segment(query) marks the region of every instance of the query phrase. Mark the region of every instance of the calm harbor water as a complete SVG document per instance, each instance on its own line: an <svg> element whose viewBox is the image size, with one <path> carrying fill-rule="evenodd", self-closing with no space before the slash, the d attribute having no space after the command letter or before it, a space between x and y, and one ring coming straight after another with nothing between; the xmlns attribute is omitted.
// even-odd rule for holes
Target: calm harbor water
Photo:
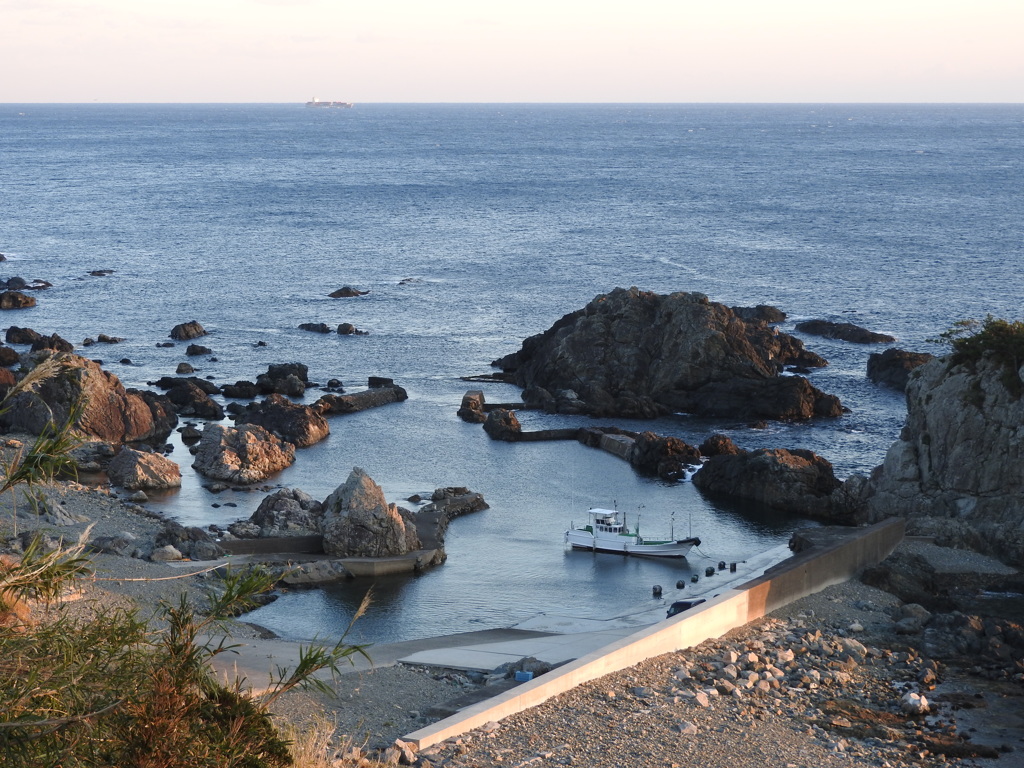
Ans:
<svg viewBox="0 0 1024 768"><path fill-rule="evenodd" d="M699 291L730 305L774 304L790 314L783 330L810 316L849 321L898 336L898 346L919 350L958 317L1021 316L1024 254L1024 107L1017 105L365 105L349 110L306 110L300 105L0 105L0 275L51 281L36 308L5 314L3 321L80 341L101 332L126 338L118 347L89 349L128 385L139 386L174 371L185 350L156 348L176 323L198 319L217 360L194 359L199 374L223 383L255 378L269 363L303 361L316 382L336 377L355 390L371 375L390 376L410 392L408 402L333 420L330 439L300 452L296 464L270 481L324 498L356 465L368 471L393 502L451 484L482 492L492 508L452 524L446 564L419 576L378 581L373 609L356 627L360 640L389 641L514 623L544 609L612 616L649 603L651 584L672 585L718 560L740 560L781 543L805 521L786 514L708 501L689 484L641 478L620 460L572 443L503 445L454 416L470 375L491 371L489 363L602 292L630 284L658 292ZM743 447L805 447L830 459L841 477L877 466L904 421L903 396L868 383L863 372L870 348L807 336L805 343L831 362L812 379L851 409L842 419L751 429L747 424L679 416L646 423L615 422L699 442L713 431L726 432ZM614 505L640 517L649 534L691 530L705 542L685 563L663 563L564 551L561 533L590 506ZM336 636L368 585L356 582L338 588L290 593L253 616L287 637ZM252 514L263 492L207 493L179 443L171 455L184 466L185 485L150 506L188 524L224 523ZM297 330L300 322L354 323L367 337L322 336ZM527 412L520 415L526 429L602 422ZM332 300L326 294L345 284L371 291L360 299ZM515 400L515 387L487 385L489 401Z"/></svg>

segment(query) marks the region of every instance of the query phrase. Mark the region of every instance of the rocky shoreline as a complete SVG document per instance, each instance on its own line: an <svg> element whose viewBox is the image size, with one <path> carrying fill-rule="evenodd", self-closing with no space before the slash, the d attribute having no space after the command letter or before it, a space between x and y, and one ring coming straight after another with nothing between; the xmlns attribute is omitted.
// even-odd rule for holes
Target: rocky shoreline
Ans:
<svg viewBox="0 0 1024 768"><path fill-rule="evenodd" d="M978 758L1006 766L1024 758L1024 731L999 734L970 716L981 705L1024 718L1024 629L984 618L959 626L891 593L856 581L832 587L784 608L772 616L691 650L653 659L574 690L539 707L427 750L413 759L421 766L563 765L670 766L853 765L896 767L926 764L975 765ZM473 694L487 696L487 688L467 675L449 670L385 667L342 675L331 696L291 693L276 710L280 717L303 724L325 715L335 719L338 744L346 737L378 756L399 757L393 741L444 714L451 701ZM216 578L203 563L157 563L94 551L95 578L85 582L77 604L84 610L105 610L115 605L134 604L147 616L160 600L173 601L184 591L200 605L203 590L216 586ZM64 515L63 536L74 539L90 525L93 538L128 533L140 540L159 533L163 521L106 490L62 482L46 488L47 500ZM979 585L1012 574L1013 569L973 553L908 540L896 555L938 563L945 576L935 601L970 600ZM55 524L4 509L4 520L19 523L18 539L36 527L55 532ZM256 643L266 633L241 619L231 624L231 636ZM908 694L922 694L930 708L929 714L907 712ZM970 574L973 589L954 596L950 585L961 584ZM890 581L905 587L898 564ZM978 639L965 641L972 630Z"/></svg>

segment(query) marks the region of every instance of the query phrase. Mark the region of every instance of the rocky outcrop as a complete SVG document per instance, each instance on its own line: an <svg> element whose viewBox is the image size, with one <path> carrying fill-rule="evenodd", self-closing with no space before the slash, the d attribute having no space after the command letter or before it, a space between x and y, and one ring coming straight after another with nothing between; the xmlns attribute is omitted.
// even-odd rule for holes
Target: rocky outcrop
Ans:
<svg viewBox="0 0 1024 768"><path fill-rule="evenodd" d="M469 390L463 397L459 410L457 412L458 417L467 423L484 423L487 418L484 393L480 390Z"/></svg>
<svg viewBox="0 0 1024 768"><path fill-rule="evenodd" d="M661 436L649 431L637 435L627 457L629 462L639 473L656 476L668 480L678 480L683 478L692 467L700 465L701 461L700 451L679 438Z"/></svg>
<svg viewBox="0 0 1024 768"><path fill-rule="evenodd" d="M711 457L721 455L735 455L743 452L729 437L719 434L713 434L704 440L699 447L700 454L705 457Z"/></svg>
<svg viewBox="0 0 1024 768"><path fill-rule="evenodd" d="M96 362L66 353L51 356L56 374L38 381L27 391L19 393L8 403L12 406L0 416L0 428L10 431L20 431L38 435L49 423L64 424L77 403L82 403L82 411L75 424L77 434L113 443L165 440L177 422L170 404L154 393L146 395L134 390L126 390L115 375L104 370Z"/></svg>
<svg viewBox="0 0 1024 768"><path fill-rule="evenodd" d="M8 290L0 293L0 310L6 310L27 308L36 306L36 298L15 290Z"/></svg>
<svg viewBox="0 0 1024 768"><path fill-rule="evenodd" d="M322 504L301 490L284 488L265 497L249 520L235 523L229 526L229 530L232 534L241 538L292 536L301 536L319 533L321 529Z"/></svg>
<svg viewBox="0 0 1024 768"><path fill-rule="evenodd" d="M420 548L420 543L412 513L387 502L381 489L362 469L354 468L346 482L340 486L324 501L322 526L324 552L339 557L389 557L407 554Z"/></svg>
<svg viewBox="0 0 1024 768"><path fill-rule="evenodd" d="M20 356L17 351L10 347L0 345L0 367L6 367L15 365L20 362Z"/></svg>
<svg viewBox="0 0 1024 768"><path fill-rule="evenodd" d="M837 416L843 411L837 398L820 392L801 376L779 376L785 364L812 367L826 364L820 357L806 351L800 341L759 321L745 322L727 307L696 293L654 294L630 288L599 296L583 309L563 317L548 330L525 341L519 351L494 363L505 371L513 373L520 387L574 391L590 415L650 418L676 411L734 418L808 419L814 416Z"/></svg>
<svg viewBox="0 0 1024 768"><path fill-rule="evenodd" d="M163 531L157 535L154 544L156 548L150 558L156 560L169 560L180 559L180 556L186 556L194 560L212 560L223 556L225 552L212 538L206 531L198 527L186 527L174 522L167 522ZM179 559L173 556L174 551L179 553ZM163 549L164 555L159 554Z"/></svg>
<svg viewBox="0 0 1024 768"><path fill-rule="evenodd" d="M282 394L292 397L300 397L304 395L308 380L308 367L300 363L289 363L285 364L272 364L268 366L268 371L258 376L255 384L261 394Z"/></svg>
<svg viewBox="0 0 1024 768"><path fill-rule="evenodd" d="M108 477L112 485L119 486L129 490L164 490L181 486L181 473L177 463L157 453L137 451L125 445L110 462L107 468Z"/></svg>
<svg viewBox="0 0 1024 768"><path fill-rule="evenodd" d="M810 516L832 519L831 494L842 485L834 476L832 464L809 450L760 449L755 451L730 455L722 454L709 459L693 477L693 484L703 492L713 496L740 498L759 502L768 506Z"/></svg>
<svg viewBox="0 0 1024 768"><path fill-rule="evenodd" d="M204 388L196 381L191 378L181 380L174 386L167 390L166 396L175 407L175 411L181 416L189 416L218 421L224 418L224 411L222 406L211 398Z"/></svg>
<svg viewBox="0 0 1024 768"><path fill-rule="evenodd" d="M767 323L780 323L785 321L787 317L786 313L776 307L769 305L757 305L753 307L731 307L734 314L741 319L748 322L755 321L759 321Z"/></svg>
<svg viewBox="0 0 1024 768"><path fill-rule="evenodd" d="M188 322L179 324L173 327L169 335L170 338L181 341L189 340L207 335L207 331L203 327L198 321L190 321Z"/></svg>
<svg viewBox="0 0 1024 768"><path fill-rule="evenodd" d="M369 382L369 388L361 392L340 395L336 394L328 394L321 397L312 407L324 415L343 414L349 414L385 405L402 402L408 399L407 391L402 387L397 385L390 379L370 377Z"/></svg>
<svg viewBox="0 0 1024 768"><path fill-rule="evenodd" d="M893 515L907 518L908 534L935 535L937 543L974 549L1017 565L1024 564L1024 405L1024 366L1017 368L995 360L989 355L976 362L953 363L949 358L936 359L914 370L907 385L908 417L899 439L890 448L883 463L864 484L862 496L866 517L871 522Z"/></svg>
<svg viewBox="0 0 1024 768"><path fill-rule="evenodd" d="M508 442L515 442L520 440L522 432L521 425L514 411L498 408L488 413L484 422L484 431L493 439Z"/></svg>
<svg viewBox="0 0 1024 768"><path fill-rule="evenodd" d="M32 344L42 337L40 333L30 328L24 328L16 326L11 326L6 330L5 337L5 341L10 344Z"/></svg>
<svg viewBox="0 0 1024 768"><path fill-rule="evenodd" d="M74 345L55 333L48 336L39 336L31 345L30 351L35 352L43 350L50 350L70 353L74 351Z"/></svg>
<svg viewBox="0 0 1024 768"><path fill-rule="evenodd" d="M328 295L332 298L347 298L367 295L370 291L362 291L346 285L341 288L334 291Z"/></svg>
<svg viewBox="0 0 1024 768"><path fill-rule="evenodd" d="M862 344L883 343L890 343L896 340L894 336L873 332L851 323L838 323L819 319L800 322L796 324L795 328L798 332L805 333Z"/></svg>
<svg viewBox="0 0 1024 768"><path fill-rule="evenodd" d="M191 466L198 472L213 479L243 484L258 482L291 465L294 461L295 446L276 437L261 426L247 424L234 428L218 424L207 424L196 448L195 460Z"/></svg>
<svg viewBox="0 0 1024 768"><path fill-rule="evenodd" d="M331 433L327 422L315 407L297 404L278 394L273 394L261 402L250 404L238 415L234 417L236 424L258 424L274 434L298 447L307 447L326 438Z"/></svg>
<svg viewBox="0 0 1024 768"><path fill-rule="evenodd" d="M908 379L911 371L935 358L929 353L917 353L895 348L890 348L881 353L873 353L869 356L867 364L867 376L871 381L888 386L901 391L905 390Z"/></svg>
<svg viewBox="0 0 1024 768"><path fill-rule="evenodd" d="M328 334L332 332L332 329L325 323L318 323L308 322L299 324L298 328L301 330L323 334Z"/></svg>

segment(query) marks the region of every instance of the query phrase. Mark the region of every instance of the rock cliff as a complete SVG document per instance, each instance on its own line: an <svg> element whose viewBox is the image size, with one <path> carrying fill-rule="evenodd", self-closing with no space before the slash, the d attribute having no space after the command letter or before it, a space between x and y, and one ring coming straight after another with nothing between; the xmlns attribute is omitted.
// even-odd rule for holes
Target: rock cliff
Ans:
<svg viewBox="0 0 1024 768"><path fill-rule="evenodd" d="M412 515L409 511L388 503L381 488L360 468L354 468L345 483L338 487L323 503L322 531L324 538L323 546L326 553L340 557L384 557L404 555L421 547Z"/></svg>
<svg viewBox="0 0 1024 768"><path fill-rule="evenodd" d="M874 521L893 515L908 517L908 534L935 535L938 543L948 546L963 546L999 557L1020 566L1024 561L1024 366L1014 367L987 355L978 360L955 364L951 358L935 359L912 372L907 387L908 416L899 440L890 447L884 462L863 485L862 495L868 520Z"/></svg>
<svg viewBox="0 0 1024 768"><path fill-rule="evenodd" d="M805 349L800 341L758 320L744 321L729 308L697 293L653 294L633 287L598 296L583 309L565 316L543 333L525 340L520 351L494 362L497 366L513 374L517 384L535 393L549 394L548 402L558 401L551 393L572 390L591 415L650 418L674 411L738 418L806 419L815 416L838 416L842 411L839 400L814 388L804 377L779 375L786 364L820 368L828 363Z"/></svg>

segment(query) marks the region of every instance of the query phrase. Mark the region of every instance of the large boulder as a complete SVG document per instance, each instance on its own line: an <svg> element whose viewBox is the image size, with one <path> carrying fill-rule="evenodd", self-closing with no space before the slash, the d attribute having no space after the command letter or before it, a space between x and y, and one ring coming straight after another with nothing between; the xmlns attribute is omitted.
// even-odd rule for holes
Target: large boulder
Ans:
<svg viewBox="0 0 1024 768"><path fill-rule="evenodd" d="M36 299L19 291L13 290L8 290L0 293L0 310L16 309L34 307L36 304Z"/></svg>
<svg viewBox="0 0 1024 768"><path fill-rule="evenodd" d="M172 339L184 341L204 336L208 333L198 321L190 321L174 326L169 335Z"/></svg>
<svg viewBox="0 0 1024 768"><path fill-rule="evenodd" d="M618 288L591 301L585 308L565 316L543 333L525 340L520 351L494 362L524 387L575 391L591 415L649 418L677 411L736 418L806 419L815 416L835 416L843 413L838 398L822 393L800 376L779 376L785 365L822 366L826 361L804 349L800 341L760 321L744 321L729 308L697 293L658 294Z"/></svg>
<svg viewBox="0 0 1024 768"><path fill-rule="evenodd" d="M818 319L805 321L796 324L795 328L798 332L805 333L862 344L883 343L889 343L895 341L895 337L886 334L876 333L851 323L840 323Z"/></svg>
<svg viewBox="0 0 1024 768"><path fill-rule="evenodd" d="M979 360L958 362L951 358L936 359L912 371L906 390L908 415L899 439L888 450L883 465L875 470L864 486L862 497L867 521L876 521L892 515L906 517L908 534L935 536L938 544L971 548L1018 565L1024 564L1024 413L1024 365L1002 362L988 353Z"/></svg>
<svg viewBox="0 0 1024 768"><path fill-rule="evenodd" d="M701 455L699 450L677 437L660 436L650 431L645 431L636 437L629 452L628 461L641 474L653 475L669 480L678 480L684 478L688 469L701 463Z"/></svg>
<svg viewBox="0 0 1024 768"><path fill-rule="evenodd" d="M9 326L5 333L5 342L12 344L32 344L42 337L42 334L30 328L26 328L15 326Z"/></svg>
<svg viewBox="0 0 1024 768"><path fill-rule="evenodd" d="M326 438L330 433L330 428L327 422L315 407L297 404L278 394L273 394L261 402L249 404L241 413L234 417L236 424L257 424L298 447L307 447Z"/></svg>
<svg viewBox="0 0 1024 768"><path fill-rule="evenodd" d="M873 353L869 356L867 364L867 376L871 381L885 385L901 391L905 390L910 373L914 369L934 359L934 355L926 353L917 353L896 348L890 348L881 353Z"/></svg>
<svg viewBox="0 0 1024 768"><path fill-rule="evenodd" d="M175 407L175 411L181 416L193 416L199 418L218 421L224 418L224 410L222 406L211 398L206 391L191 379L181 379L179 383L167 390L166 396Z"/></svg>
<svg viewBox="0 0 1024 768"><path fill-rule="evenodd" d="M459 409L456 414L464 421L471 423L482 423L486 421L487 415L485 409L485 398L484 393L480 390L469 390L464 395Z"/></svg>
<svg viewBox="0 0 1024 768"><path fill-rule="evenodd" d="M124 446L110 462L107 468L108 477L112 485L119 486L129 490L165 490L181 486L181 471L176 463L160 454L140 451Z"/></svg>
<svg viewBox="0 0 1024 768"><path fill-rule="evenodd" d="M208 424L204 429L200 441L196 447L195 459L192 466L197 472L211 478L228 482L247 484L261 481L294 463L295 446L278 438L260 426L245 424L235 428L219 424Z"/></svg>
<svg viewBox="0 0 1024 768"><path fill-rule="evenodd" d="M484 422L484 431L493 439L508 442L515 442L521 439L522 433L521 425L513 410L497 408L488 413Z"/></svg>
<svg viewBox="0 0 1024 768"><path fill-rule="evenodd" d="M245 538L251 535L248 531L255 531L255 535L262 537L295 536L318 534L321 530L322 504L301 490L284 488L266 496L247 522L231 524L228 529L234 534Z"/></svg>
<svg viewBox="0 0 1024 768"><path fill-rule="evenodd" d="M313 406L321 413L326 415L339 414L347 414L395 403L402 402L408 399L407 391L402 387L394 384L393 380L370 377L369 382L369 388L363 391L349 394L338 394L330 393L321 397Z"/></svg>
<svg viewBox="0 0 1024 768"><path fill-rule="evenodd" d="M421 548L412 513L387 502L381 489L362 469L354 468L346 482L335 490L323 503L322 529L324 538L323 546L326 553L341 557L386 557L403 555Z"/></svg>
<svg viewBox="0 0 1024 768"><path fill-rule="evenodd" d="M774 508L811 516L833 519L831 496L842 484L834 476L832 465L826 460L810 451L799 449L760 449L752 452L742 452L734 455L722 454L709 458L693 477L693 484L707 495L752 500Z"/></svg>
<svg viewBox="0 0 1024 768"><path fill-rule="evenodd" d="M306 365L299 363L288 363L286 364L270 364L265 374L261 374L257 377L256 386L261 394L282 394L292 397L300 397L304 394L308 380L308 369Z"/></svg>
<svg viewBox="0 0 1024 768"><path fill-rule="evenodd" d="M53 375L42 378L9 401L10 408L0 415L0 429L38 434L50 423L64 424L78 402L84 405L74 427L79 435L114 443L142 441L163 441L178 422L169 404L153 393L147 396L135 390L126 390L117 377L94 362L68 353L51 355L45 365L53 369Z"/></svg>

